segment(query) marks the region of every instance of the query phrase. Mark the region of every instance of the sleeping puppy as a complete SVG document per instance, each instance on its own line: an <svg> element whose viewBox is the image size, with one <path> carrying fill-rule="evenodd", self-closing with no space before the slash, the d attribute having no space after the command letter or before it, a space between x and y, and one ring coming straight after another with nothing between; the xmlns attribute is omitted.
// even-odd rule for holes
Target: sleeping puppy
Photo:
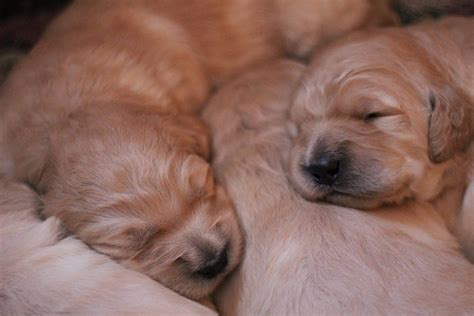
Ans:
<svg viewBox="0 0 474 316"><path fill-rule="evenodd" d="M205 130L201 123L194 117L162 115L153 110L137 108L123 111L119 105L109 106L104 105L97 108L84 107L81 111L70 113L67 119L55 126L43 126L48 134L43 152L47 157L38 182L33 182L42 195L44 206L42 214L59 218L70 231L96 250L113 258L128 267L144 273L181 294L197 299L213 290L217 283L239 262L241 247L241 233L234 211L223 189L215 185L208 163L196 153L203 151L197 143L206 139L197 134ZM22 125L19 132L34 134L30 126ZM12 147L19 151L22 147Z"/></svg>
<svg viewBox="0 0 474 316"><path fill-rule="evenodd" d="M43 222L37 217L36 209L40 206L38 196L24 185L0 180L0 265L1 269L0 288L0 314L4 315L111 314L124 313L128 314L183 315L216 315L212 311L175 293L147 277L135 271L124 268L106 256L96 253L74 237L66 237L61 222L57 218L52 217Z"/></svg>
<svg viewBox="0 0 474 316"><path fill-rule="evenodd" d="M287 168L292 142L288 130L288 111L293 91L299 83L304 67L293 62L281 61L260 68L242 76L222 88L211 100L203 115L212 129L214 149L213 166L217 177L224 185L235 205L246 239L246 248L242 264L223 284L216 293L218 311L224 315L332 315L349 314L372 315L395 314L469 314L474 309L474 267L459 253L457 242L449 232L434 206L428 203L418 202L369 213L319 202L310 203L293 190L287 178Z"/></svg>
<svg viewBox="0 0 474 316"><path fill-rule="evenodd" d="M336 24L325 12L319 12L318 0L292 3L292 11L287 13L285 1L209 0L202 1L150 0L120 1L112 0L82 0L74 3L49 28L33 51L16 68L0 92L0 164L10 176L29 182L42 194L45 215L60 218L69 230L90 246L132 268L145 273L181 294L196 299L209 294L229 271L238 263L242 246L237 219L223 189L214 183L208 160L209 148L207 130L196 114L213 86L238 72L259 62L287 53L284 43L304 41L303 54L322 38L299 29L283 34L280 26L304 16L314 32L325 31L324 39L342 34L353 29L391 19L384 0L345 0L334 6L322 6L322 10L337 10L342 14ZM353 14L340 9L343 4L354 6L359 3L363 6Z"/></svg>
<svg viewBox="0 0 474 316"><path fill-rule="evenodd" d="M310 200L322 200L336 204L364 209L403 203L409 200L433 202L451 188L464 187L469 180L467 176L473 164L474 104L474 20L466 18L449 18L436 22L427 22L413 27L389 29L355 34L333 45L316 56L294 99L291 114L296 138L291 157L291 181L300 194ZM443 213L452 229L462 228L472 232L474 224L472 215L462 215L471 222L454 225L456 213L454 207ZM473 204L464 207L463 212L473 213ZM460 236L464 236L467 232L456 231Z"/></svg>

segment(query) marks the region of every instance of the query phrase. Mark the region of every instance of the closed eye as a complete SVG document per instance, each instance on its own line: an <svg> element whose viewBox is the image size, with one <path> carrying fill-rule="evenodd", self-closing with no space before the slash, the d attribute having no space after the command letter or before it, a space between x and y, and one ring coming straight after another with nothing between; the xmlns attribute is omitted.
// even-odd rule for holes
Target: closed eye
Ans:
<svg viewBox="0 0 474 316"><path fill-rule="evenodd" d="M383 113L377 112L372 112L364 116L364 121L369 122L371 122L378 118L385 116Z"/></svg>

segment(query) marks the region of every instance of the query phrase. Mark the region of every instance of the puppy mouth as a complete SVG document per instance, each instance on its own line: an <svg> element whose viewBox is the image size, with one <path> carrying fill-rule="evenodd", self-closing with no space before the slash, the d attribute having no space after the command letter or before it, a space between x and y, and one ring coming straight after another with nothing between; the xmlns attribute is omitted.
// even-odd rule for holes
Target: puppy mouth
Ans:
<svg viewBox="0 0 474 316"><path fill-rule="evenodd" d="M358 199L362 199L367 198L360 195L355 195L354 193L346 192L344 189L344 185L341 181L341 179L336 178L334 182L330 184L324 183L318 183L314 181L314 179L305 172L303 172L303 178L305 179L306 183L310 185L310 189L313 193L316 200L325 200L333 196L345 196L354 198Z"/></svg>
<svg viewBox="0 0 474 316"><path fill-rule="evenodd" d="M342 177L331 184L324 184L316 183L310 179L307 178L307 183L311 183L311 192L306 198L313 201L322 201L347 207L360 208L365 208L367 209L377 207L385 203L384 201L392 201L394 196L401 196L403 189L397 190L394 194L393 192L385 194L381 191L367 190L362 190L358 189L351 183L348 184L343 181L343 177Z"/></svg>

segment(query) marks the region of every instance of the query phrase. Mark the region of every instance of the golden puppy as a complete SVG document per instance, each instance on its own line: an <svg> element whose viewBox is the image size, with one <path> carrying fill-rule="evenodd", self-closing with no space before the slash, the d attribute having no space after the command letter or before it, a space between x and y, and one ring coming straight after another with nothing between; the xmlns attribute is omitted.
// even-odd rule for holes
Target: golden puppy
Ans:
<svg viewBox="0 0 474 316"><path fill-rule="evenodd" d="M436 209L446 207L441 204L436 206L420 202L369 213L323 203L311 203L300 197L287 180L287 166L292 143L288 130L288 112L291 96L304 70L302 66L288 61L282 61L261 68L240 77L220 90L212 99L205 111L205 117L212 130L215 149L213 163L217 178L224 184L236 207L246 238L246 248L242 264L216 292L218 310L224 315L329 315L352 314L370 315L397 314L464 314L474 310L474 267L460 254L456 241L446 228Z"/></svg>
<svg viewBox="0 0 474 316"><path fill-rule="evenodd" d="M324 200L332 203L364 209L405 202L409 200L432 201L450 187L463 187L466 183L466 177L473 163L472 143L474 128L474 20L467 18L449 18L438 22L430 22L402 29L396 28L356 34L330 47L315 58L295 97L291 111L292 120L295 124L296 143L292 150L291 169L291 179L296 189L306 198L312 200ZM471 221L468 225L472 231L474 223L470 214ZM465 212L474 212L472 207ZM456 212L453 207L451 216Z"/></svg>
<svg viewBox="0 0 474 316"><path fill-rule="evenodd" d="M336 35L364 25L369 20L390 18L385 1L345 0L336 5L363 3L355 18L350 14L343 15L349 20L342 28L323 12L309 11L307 1L297 1L288 16L283 1L211 0L202 1L148 0L125 1L95 0L74 2L50 27L33 51L18 66L2 88L0 114L0 165L15 177L30 183L43 195L45 215L60 217L68 229L93 248L118 260L127 266L145 273L181 294L196 299L209 294L219 282L239 261L241 241L237 220L222 188L214 184L212 172L207 162L209 151L207 130L196 115L213 85L258 62L287 53L283 44L288 36L294 41L305 41L304 47L313 47L319 36L299 34L303 30L282 34L280 25L306 15L321 17L308 19L319 31L319 24L329 34ZM311 0L315 9L320 0ZM324 6L325 12L332 10L330 6Z"/></svg>
<svg viewBox="0 0 474 316"><path fill-rule="evenodd" d="M214 184L210 169L205 160L195 153L201 149L193 144L199 129L190 124L200 123L193 117L170 117L145 109L136 109L135 113L122 112L119 106L113 105L93 109L85 108L73 114L62 124L51 128L47 153L49 161L43 168L40 180L34 184L45 194L42 198L44 205L43 214L60 218L69 230L98 251L108 255L129 267L144 273L188 297L197 298L213 289L226 273L238 263L241 249L241 235L233 209L222 188ZM98 117L108 117L99 123Z"/></svg>
<svg viewBox="0 0 474 316"><path fill-rule="evenodd" d="M0 314L4 315L101 314L111 314L124 313L128 314L181 315L216 315L212 311L175 293L140 273L125 268L103 255L97 253L75 238L65 236L63 227L57 218L52 217L43 222L37 217L36 210L39 205L38 196L25 186L11 182L0 180L0 265L1 269L0 288Z"/></svg>

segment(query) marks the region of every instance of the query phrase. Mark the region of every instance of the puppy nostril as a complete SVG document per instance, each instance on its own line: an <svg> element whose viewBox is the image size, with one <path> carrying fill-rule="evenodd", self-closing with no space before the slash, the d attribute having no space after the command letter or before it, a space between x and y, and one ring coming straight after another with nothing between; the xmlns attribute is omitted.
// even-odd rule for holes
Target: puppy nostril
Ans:
<svg viewBox="0 0 474 316"><path fill-rule="evenodd" d="M340 164L338 160L327 157L322 157L316 161L316 162L306 166L304 166L305 171L310 174L313 178L318 184L329 185L333 184L340 170Z"/></svg>
<svg viewBox="0 0 474 316"><path fill-rule="evenodd" d="M210 260L203 264L203 265L199 270L195 271L195 274L204 278L211 279L223 272L226 267L228 263L228 257L227 250L225 247L221 252L217 253L214 258Z"/></svg>
<svg viewBox="0 0 474 316"><path fill-rule="evenodd" d="M327 174L333 177L338 174L339 170L339 162L336 160L331 160L327 165Z"/></svg>

